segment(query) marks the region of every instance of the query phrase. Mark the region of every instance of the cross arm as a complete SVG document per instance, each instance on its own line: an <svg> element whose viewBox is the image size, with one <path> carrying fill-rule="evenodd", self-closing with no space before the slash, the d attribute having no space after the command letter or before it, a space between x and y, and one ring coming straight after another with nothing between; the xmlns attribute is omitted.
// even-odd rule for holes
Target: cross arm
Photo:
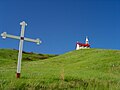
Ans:
<svg viewBox="0 0 120 90"><path fill-rule="evenodd" d="M19 38L21 37L12 35L5 33L7 32L4 32L1 34L2 38L6 39L7 37L10 38L17 39L21 39Z"/></svg>
<svg viewBox="0 0 120 90"><path fill-rule="evenodd" d="M25 41L32 42L39 44L42 42L37 38L38 39L36 39L24 38Z"/></svg>
<svg viewBox="0 0 120 90"><path fill-rule="evenodd" d="M8 34L5 32L4 32L1 34L2 38L6 39L7 37L10 38L16 39L20 40L21 39L21 37ZM42 42L37 38L37 39L24 38L22 38L22 39L29 42L33 42L39 44Z"/></svg>

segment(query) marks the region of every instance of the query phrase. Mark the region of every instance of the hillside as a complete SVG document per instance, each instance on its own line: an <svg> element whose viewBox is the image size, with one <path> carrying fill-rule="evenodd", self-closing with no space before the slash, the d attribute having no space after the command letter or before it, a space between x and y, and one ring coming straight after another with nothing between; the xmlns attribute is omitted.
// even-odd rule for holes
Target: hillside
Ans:
<svg viewBox="0 0 120 90"><path fill-rule="evenodd" d="M47 54L47 58L41 59L41 55L46 57L46 55L40 54L28 53L24 52L23 56L21 78L19 79L16 78L17 52L19 52L15 50L1 49L0 50L0 89L7 89L11 90L16 89L29 90L39 90L37 89L44 90L52 90L65 89L92 90L120 90L120 51L118 50L114 50L94 49L88 49L84 50L72 51L62 55L57 56L55 55L48 55Z"/></svg>
<svg viewBox="0 0 120 90"><path fill-rule="evenodd" d="M18 50L12 49L14 50L10 49L0 49L0 65L10 65L16 63L17 63L18 55ZM23 63L25 61L34 61L47 59L52 57L59 56L57 55L43 54L39 54L31 52L27 52L23 51L23 55L22 59Z"/></svg>

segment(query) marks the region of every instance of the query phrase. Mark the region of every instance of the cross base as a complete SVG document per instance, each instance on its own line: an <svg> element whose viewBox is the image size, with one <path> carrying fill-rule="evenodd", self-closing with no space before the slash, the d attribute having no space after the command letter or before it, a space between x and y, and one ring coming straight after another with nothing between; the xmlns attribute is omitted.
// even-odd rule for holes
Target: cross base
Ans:
<svg viewBox="0 0 120 90"><path fill-rule="evenodd" d="M17 73L16 76L18 78L20 78L20 73Z"/></svg>

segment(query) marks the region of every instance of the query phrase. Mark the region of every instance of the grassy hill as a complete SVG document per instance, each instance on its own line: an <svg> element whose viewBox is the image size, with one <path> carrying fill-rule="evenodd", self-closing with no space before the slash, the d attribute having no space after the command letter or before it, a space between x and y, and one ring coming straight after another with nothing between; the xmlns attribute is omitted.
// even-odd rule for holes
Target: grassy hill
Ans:
<svg viewBox="0 0 120 90"><path fill-rule="evenodd" d="M74 51L69 52L62 55L56 56L58 55L47 55L31 53L24 52L23 56L22 65L21 78L19 79L16 78L16 74L17 56L18 50L0 49L0 89L16 90L61 90L65 89L82 90L120 90L120 51L118 50L114 50L94 49L90 49Z"/></svg>

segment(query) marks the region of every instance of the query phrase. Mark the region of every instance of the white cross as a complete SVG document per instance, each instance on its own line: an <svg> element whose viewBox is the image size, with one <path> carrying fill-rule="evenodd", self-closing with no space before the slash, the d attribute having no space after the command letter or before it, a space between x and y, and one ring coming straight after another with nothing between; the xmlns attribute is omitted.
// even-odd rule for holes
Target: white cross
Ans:
<svg viewBox="0 0 120 90"><path fill-rule="evenodd" d="M19 78L20 78L21 64L22 55L23 43L24 39L25 41L34 42L38 44L42 43L41 42L39 39L35 39L25 38L24 36L25 26L27 26L27 25L24 21L20 23L21 27L21 35L20 36L16 36L8 34L5 32L4 31L1 35L3 39L4 37L4 39L8 37L9 38L17 39L20 40L19 44L19 48L18 59L17 68L17 72L16 77Z"/></svg>

